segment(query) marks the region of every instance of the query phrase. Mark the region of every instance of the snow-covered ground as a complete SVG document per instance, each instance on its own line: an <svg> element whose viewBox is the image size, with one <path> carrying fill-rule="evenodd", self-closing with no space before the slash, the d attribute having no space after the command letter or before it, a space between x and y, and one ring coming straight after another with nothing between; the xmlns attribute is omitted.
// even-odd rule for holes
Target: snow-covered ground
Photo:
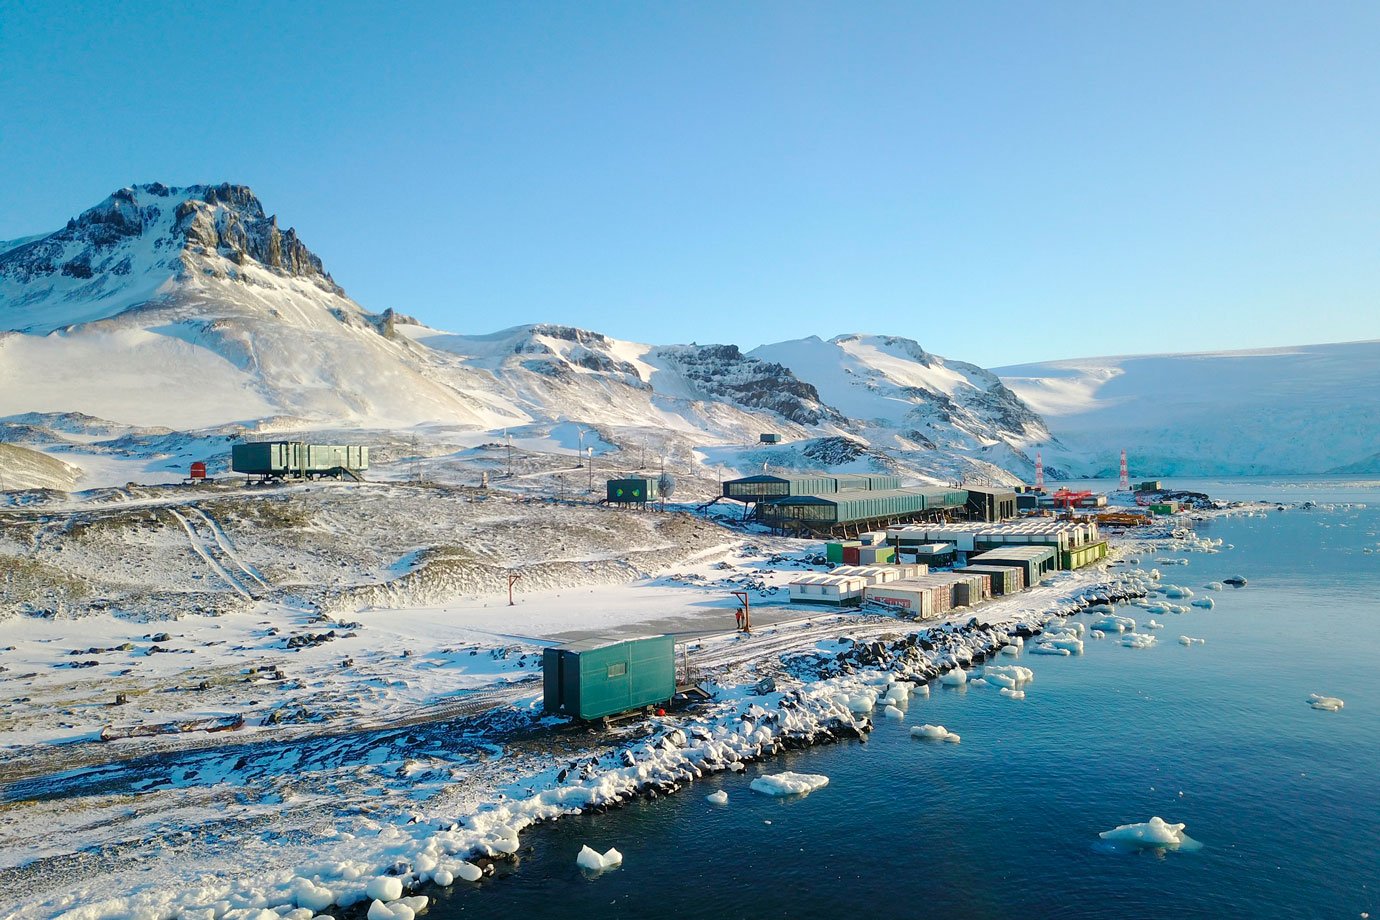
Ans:
<svg viewBox="0 0 1380 920"><path fill-rule="evenodd" d="M15 916L115 917L146 910L157 913L346 904L362 898L372 879L398 866L403 883L464 878L476 870L469 858L504 857L530 822L622 799L650 786L666 791L703 774L795 745L867 730L866 716L848 711L859 696L886 697L889 681L923 682L1034 632L1052 617L1101 598L1145 592L1145 584L1114 566L1059 575L1032 590L922 624L868 611L791 607L769 589L815 566L820 545L698 526L718 536L676 544L680 557L654 575L611 582L590 581L517 593L512 608L497 589L457 596L444 606L353 606L328 620L281 597L250 599L238 610L144 622L98 610L60 619L13 617L0 623L0 658L7 764L0 821L0 878L23 895ZM541 716L536 653L551 641L596 633L642 634L668 630L686 638L696 679L713 691L712 701L659 719L595 735ZM129 727L232 714L247 716L240 730L94 740L101 726ZM217 558L243 585L276 570L250 551L242 535ZM732 631L732 588L752 591L755 629L750 637ZM656 515L588 509L634 534ZM1182 536L1132 548L1177 553L1213 548ZM157 489L131 499L140 510L174 511ZM291 636L317 636L334 629L335 638L291 650ZM776 682L764 695L751 689L765 676ZM129 701L115 706L112 696L123 688ZM582 553L599 561L595 540ZM397 501L399 485L380 492Z"/></svg>

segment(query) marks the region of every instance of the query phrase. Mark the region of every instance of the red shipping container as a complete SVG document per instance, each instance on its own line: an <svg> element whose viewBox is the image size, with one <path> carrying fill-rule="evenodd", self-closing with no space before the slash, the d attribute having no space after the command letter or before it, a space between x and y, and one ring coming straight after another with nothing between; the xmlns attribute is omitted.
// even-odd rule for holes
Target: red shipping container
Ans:
<svg viewBox="0 0 1380 920"><path fill-rule="evenodd" d="M843 559L844 564L849 565L861 565L860 554L861 547L844 545L842 549Z"/></svg>

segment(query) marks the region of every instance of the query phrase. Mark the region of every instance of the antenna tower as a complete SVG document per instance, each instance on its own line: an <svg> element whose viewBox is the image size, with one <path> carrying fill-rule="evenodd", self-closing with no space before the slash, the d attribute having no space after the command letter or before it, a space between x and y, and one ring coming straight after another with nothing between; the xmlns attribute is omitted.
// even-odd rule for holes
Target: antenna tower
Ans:
<svg viewBox="0 0 1380 920"><path fill-rule="evenodd" d="M1127 454L1125 449L1122 449L1120 458L1119 481L1119 491L1130 491L1129 475L1127 463Z"/></svg>
<svg viewBox="0 0 1380 920"><path fill-rule="evenodd" d="M1045 487L1044 474L1044 470L1041 452L1037 450L1035 466L1035 478L1034 489L1037 491L1043 491Z"/></svg>

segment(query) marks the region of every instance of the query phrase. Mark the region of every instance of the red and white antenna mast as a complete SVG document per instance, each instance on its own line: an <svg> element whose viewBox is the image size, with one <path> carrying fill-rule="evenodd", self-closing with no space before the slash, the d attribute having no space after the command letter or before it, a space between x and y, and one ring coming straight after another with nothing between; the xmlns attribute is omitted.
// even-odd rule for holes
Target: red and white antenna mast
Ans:
<svg viewBox="0 0 1380 920"><path fill-rule="evenodd" d="M1037 450L1035 465L1035 478L1034 489L1038 491L1043 491L1045 487L1044 476L1044 471L1041 452Z"/></svg>
<svg viewBox="0 0 1380 920"><path fill-rule="evenodd" d="M1119 484L1119 491L1130 491L1129 475L1128 471L1126 450L1122 448L1120 457Z"/></svg>

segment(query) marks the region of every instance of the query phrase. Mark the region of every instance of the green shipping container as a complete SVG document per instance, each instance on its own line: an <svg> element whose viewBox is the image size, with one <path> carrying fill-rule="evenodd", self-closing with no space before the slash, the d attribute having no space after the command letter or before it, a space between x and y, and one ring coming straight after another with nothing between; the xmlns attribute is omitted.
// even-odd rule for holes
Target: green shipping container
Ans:
<svg viewBox="0 0 1380 920"><path fill-rule="evenodd" d="M659 500L659 478L633 477L620 479L611 479L607 481L607 501L611 503L643 503Z"/></svg>
<svg viewBox="0 0 1380 920"><path fill-rule="evenodd" d="M369 468L369 447L354 445L321 445L287 441L251 442L232 445L231 471L253 475L279 477L295 477L323 475L343 470L363 471Z"/></svg>
<svg viewBox="0 0 1380 920"><path fill-rule="evenodd" d="M840 542L829 542L825 544L826 554L826 561L833 563L842 564L844 561L844 548L848 546L853 546L857 547L861 545L859 541L844 541Z"/></svg>
<svg viewBox="0 0 1380 920"><path fill-rule="evenodd" d="M543 657L544 707L547 712L562 714L585 720L599 719L658 703L668 703L675 695L674 638L668 635L628 640L604 637L577 641L562 647L545 649Z"/></svg>

